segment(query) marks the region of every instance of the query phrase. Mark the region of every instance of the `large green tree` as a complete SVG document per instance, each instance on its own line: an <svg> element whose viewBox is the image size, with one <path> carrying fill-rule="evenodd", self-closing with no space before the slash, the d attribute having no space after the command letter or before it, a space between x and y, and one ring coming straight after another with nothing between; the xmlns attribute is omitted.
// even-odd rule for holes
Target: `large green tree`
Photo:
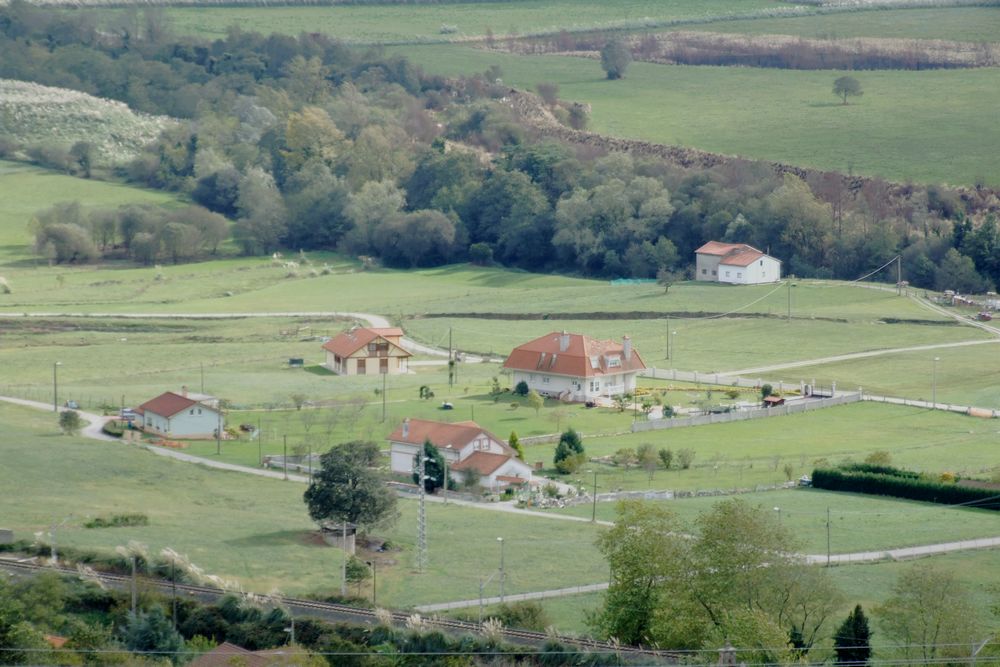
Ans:
<svg viewBox="0 0 1000 667"><path fill-rule="evenodd" d="M353 441L336 446L322 456L320 469L315 475L304 495L311 519L319 522L352 523L365 531L390 524L396 519L396 496L383 482L375 467L380 459L380 452L377 444L369 441Z"/></svg>
<svg viewBox="0 0 1000 667"><path fill-rule="evenodd" d="M833 85L833 93L842 99L842 104L847 105L847 97L858 97L864 94L860 82L852 76L843 76L836 79Z"/></svg>

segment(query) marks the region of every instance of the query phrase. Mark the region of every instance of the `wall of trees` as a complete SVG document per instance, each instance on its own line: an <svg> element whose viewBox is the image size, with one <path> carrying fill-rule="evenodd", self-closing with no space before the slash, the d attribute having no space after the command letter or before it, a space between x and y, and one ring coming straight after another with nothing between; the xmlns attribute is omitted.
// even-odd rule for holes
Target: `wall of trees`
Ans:
<svg viewBox="0 0 1000 667"><path fill-rule="evenodd" d="M871 179L854 189L840 176L803 179L754 162L674 163L654 154L633 155L542 133L513 109L497 68L459 80L429 76L403 58L349 48L320 34L267 36L234 30L214 42L172 37L163 15L155 10L121 13L108 25L98 26L57 13L40 12L19 0L0 10L0 76L69 87L126 102L138 110L188 119L186 125L166 132L121 174L147 186L184 192L202 207L230 219L233 237L244 254L263 254L279 248L340 251L377 257L392 267L430 266L469 259L474 246L476 262L602 277L654 277L660 269L682 271L693 263L693 250L709 239L750 243L784 260L786 271L797 275L854 279L901 253L905 279L918 286L980 291L1000 281L1000 233L992 216L967 217L968 200L945 188L901 187ZM217 221L200 212L202 231L197 236L175 219L152 225L157 251L136 254L129 240L126 251L135 259L187 259L184 249L212 247ZM81 234L54 225L80 223L49 216L38 249L59 261L89 260L93 251L58 252ZM557 90L545 89L552 118L569 116L558 104ZM126 240L118 227L111 247Z"/></svg>

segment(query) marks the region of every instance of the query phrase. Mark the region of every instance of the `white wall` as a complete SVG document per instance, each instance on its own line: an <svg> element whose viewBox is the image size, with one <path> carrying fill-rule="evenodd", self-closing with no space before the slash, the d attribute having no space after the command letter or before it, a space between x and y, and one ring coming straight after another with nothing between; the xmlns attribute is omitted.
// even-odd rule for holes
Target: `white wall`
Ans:
<svg viewBox="0 0 1000 667"><path fill-rule="evenodd" d="M719 267L720 257L716 255L696 254L696 267L695 280L700 281L719 281L720 277L717 273Z"/></svg>
<svg viewBox="0 0 1000 667"><path fill-rule="evenodd" d="M213 438L220 422L218 415L215 411L201 405L195 405L173 416L169 419L146 410L143 416L144 429L173 437Z"/></svg>
<svg viewBox="0 0 1000 667"><path fill-rule="evenodd" d="M781 278L780 271L781 263L777 260L766 255L746 266L734 266L719 264L719 281L736 284L756 284L777 282Z"/></svg>

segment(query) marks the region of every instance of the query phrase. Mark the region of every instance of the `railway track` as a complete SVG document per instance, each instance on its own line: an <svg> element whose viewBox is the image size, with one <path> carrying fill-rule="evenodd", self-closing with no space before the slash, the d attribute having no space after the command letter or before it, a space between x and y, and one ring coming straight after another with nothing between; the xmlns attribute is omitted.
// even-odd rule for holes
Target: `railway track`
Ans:
<svg viewBox="0 0 1000 667"><path fill-rule="evenodd" d="M613 653L627 655L653 657L672 662L677 660L678 656L667 652L618 645L586 638L556 635L531 631L503 628L501 632L503 639L512 643L540 647L552 641L598 653ZM307 614L330 620L369 624L381 621L374 609L284 596L265 596L296 614ZM233 591L218 588L172 582L143 576L136 579L144 586L150 586L168 593L174 592L205 601L213 601ZM37 564L33 562L0 558L0 568L25 575L32 575L47 571L78 577L81 573L75 568ZM423 618L424 623L433 628L456 634L476 634L482 630L479 624L455 619ZM94 576L117 589L128 589L133 581L130 576L96 571ZM406 627L413 614L399 611L390 611L393 624L399 627Z"/></svg>

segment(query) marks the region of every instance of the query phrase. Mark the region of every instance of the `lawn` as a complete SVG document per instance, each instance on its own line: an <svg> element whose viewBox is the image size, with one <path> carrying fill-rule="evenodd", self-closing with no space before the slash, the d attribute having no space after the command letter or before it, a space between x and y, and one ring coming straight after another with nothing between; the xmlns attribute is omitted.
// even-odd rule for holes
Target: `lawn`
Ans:
<svg viewBox="0 0 1000 667"><path fill-rule="evenodd" d="M860 461L876 450L890 451L894 463L905 468L936 473L949 471L968 476L988 477L1000 464L996 451L997 422L938 411L865 402L793 415L733 423L583 439L589 457L609 456L621 448L636 448L645 443L675 451L689 448L696 454L691 469L656 470L651 481L646 471L593 463L586 469L598 471L599 491L624 490L673 490L752 489L758 485L783 484L788 478L784 466L789 465L792 480L811 472L818 462ZM548 443L527 447L528 460L552 461L554 446ZM593 476L582 471L567 479L590 489Z"/></svg>
<svg viewBox="0 0 1000 667"><path fill-rule="evenodd" d="M318 544L301 499L304 485L224 472L167 460L121 444L89 441L56 434L51 414L0 403L0 420L5 426L4 448L5 464L0 472L3 524L24 539L57 524L57 544L108 552L132 539L144 542L155 553L169 545L209 572L240 581L246 589L266 592L276 587L289 594L333 592L339 588L340 552ZM607 572L593 544L597 529L589 525L434 504L428 505L429 567L425 574L414 574L412 545L415 541L415 501L403 501L397 526L384 534L396 548L379 556L378 597L384 604L399 606L476 597L479 577L493 572L498 560L496 536L504 537L508 593L520 592L599 581ZM149 526L94 530L81 527L86 518L125 512L142 512L149 517ZM565 568L564 554L573 553L574 568Z"/></svg>
<svg viewBox="0 0 1000 667"><path fill-rule="evenodd" d="M507 35L555 33L562 29L574 31L664 24L671 21L700 21L729 16L750 16L767 9L785 8L783 3L771 0L621 0L612 4L598 0L497 0L485 2L452 2L437 4L404 4L317 6L207 8L170 8L167 13L178 32L210 38L224 36L230 26L267 33L278 32L297 36L303 32L320 32L355 43L404 43L434 41L439 42L481 37L491 30L499 39Z"/></svg>
<svg viewBox="0 0 1000 667"><path fill-rule="evenodd" d="M591 129L601 134L688 146L710 151L862 175L878 175L892 180L969 185L978 182L1000 186L1000 169L991 147L998 131L988 110L1000 106L1000 69L857 72L866 95L843 107L831 93L832 83L842 72L719 67L671 66L633 62L624 80L606 81L597 60L559 56L522 56L487 52L460 45L408 47L404 53L431 72L448 75L482 72L490 65L499 65L506 84L532 90L542 81L558 84L561 98L592 105Z"/></svg>
<svg viewBox="0 0 1000 667"><path fill-rule="evenodd" d="M857 37L870 37L926 39L938 39L969 42L993 42L1000 39L1000 13L989 7L951 7L947 8L905 9L841 13L775 19L731 20L691 26L684 29L747 34L780 34L797 35L806 38L822 38L845 39Z"/></svg>

